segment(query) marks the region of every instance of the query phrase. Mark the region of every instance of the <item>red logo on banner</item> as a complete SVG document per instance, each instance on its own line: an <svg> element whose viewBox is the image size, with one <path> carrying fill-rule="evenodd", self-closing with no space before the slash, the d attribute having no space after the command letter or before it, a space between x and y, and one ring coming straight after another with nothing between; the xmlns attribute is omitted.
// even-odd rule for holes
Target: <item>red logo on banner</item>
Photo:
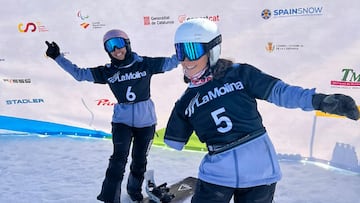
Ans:
<svg viewBox="0 0 360 203"><path fill-rule="evenodd" d="M178 18L179 22L182 23L186 21L187 16L185 15L179 15Z"/></svg>
<svg viewBox="0 0 360 203"><path fill-rule="evenodd" d="M331 85L338 86L359 86L360 88L360 82L356 82L340 81L336 81L332 80L330 81Z"/></svg>
<svg viewBox="0 0 360 203"><path fill-rule="evenodd" d="M38 27L34 24L36 23L30 22L28 24L27 22L25 29L23 29L23 23L19 23L18 26L19 33L20 32L28 32L30 30L31 32L35 32L37 28Z"/></svg>
<svg viewBox="0 0 360 203"><path fill-rule="evenodd" d="M81 23L81 25L80 23L81 27L83 27L85 29L91 24L87 23Z"/></svg>
<svg viewBox="0 0 360 203"><path fill-rule="evenodd" d="M39 22L33 23L35 22L30 22L26 23L25 28L24 29L24 25L25 24L21 23L18 24L18 28L19 32L25 33L28 32L33 32L37 31L42 32L46 32L48 31L46 27Z"/></svg>
<svg viewBox="0 0 360 203"><path fill-rule="evenodd" d="M144 25L150 25L150 17L148 16L144 16Z"/></svg>
<svg viewBox="0 0 360 203"><path fill-rule="evenodd" d="M116 104L116 102L112 102L108 99L100 99L95 101L97 101L97 104L95 105L100 106L112 106Z"/></svg>

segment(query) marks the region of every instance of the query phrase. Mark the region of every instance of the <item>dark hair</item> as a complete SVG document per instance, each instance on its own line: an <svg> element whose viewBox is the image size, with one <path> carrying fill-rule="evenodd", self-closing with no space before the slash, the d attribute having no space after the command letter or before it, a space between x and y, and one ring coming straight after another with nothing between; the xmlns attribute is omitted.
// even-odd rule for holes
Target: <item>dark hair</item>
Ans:
<svg viewBox="0 0 360 203"><path fill-rule="evenodd" d="M214 78L215 79L219 79L223 77L228 69L231 68L234 63L233 62L233 61L226 59L219 59L215 65L216 66L211 67L210 70L211 71Z"/></svg>
<svg viewBox="0 0 360 203"><path fill-rule="evenodd" d="M183 78L184 82L186 83L190 83L191 80L184 75Z"/></svg>
<svg viewBox="0 0 360 203"><path fill-rule="evenodd" d="M211 67L210 66L210 71L215 79L219 79L223 77L228 69L231 68L234 63L233 62L233 61L226 59L219 59L215 65ZM190 78L189 80L184 74L183 79L185 83L189 83L190 82ZM205 72L204 76L206 74Z"/></svg>

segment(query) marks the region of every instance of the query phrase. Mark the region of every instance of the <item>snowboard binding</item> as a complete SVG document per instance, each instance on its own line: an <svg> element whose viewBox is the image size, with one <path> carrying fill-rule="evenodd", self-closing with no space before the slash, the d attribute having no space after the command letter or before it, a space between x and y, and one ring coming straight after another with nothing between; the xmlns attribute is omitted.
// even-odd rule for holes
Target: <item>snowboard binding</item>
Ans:
<svg viewBox="0 0 360 203"><path fill-rule="evenodd" d="M175 196L175 195L169 192L171 188L167 187L167 183L164 183L158 186L155 184L153 171L148 171L146 175L147 176L146 179L147 180L146 185L146 191L149 197L150 201L150 202L157 203L169 203Z"/></svg>

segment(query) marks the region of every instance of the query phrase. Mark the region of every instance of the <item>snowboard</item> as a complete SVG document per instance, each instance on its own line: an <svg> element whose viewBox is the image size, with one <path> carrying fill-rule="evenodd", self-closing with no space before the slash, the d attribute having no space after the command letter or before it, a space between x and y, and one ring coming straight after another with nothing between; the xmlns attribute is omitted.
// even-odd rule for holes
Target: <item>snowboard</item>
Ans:
<svg viewBox="0 0 360 203"><path fill-rule="evenodd" d="M197 180L197 178L193 177L187 177L174 184L167 186L167 182L160 185L156 185L154 178L154 170L148 170L145 174L146 188L146 192L148 197L144 198L143 202L146 203L182 203L187 200L193 195Z"/></svg>

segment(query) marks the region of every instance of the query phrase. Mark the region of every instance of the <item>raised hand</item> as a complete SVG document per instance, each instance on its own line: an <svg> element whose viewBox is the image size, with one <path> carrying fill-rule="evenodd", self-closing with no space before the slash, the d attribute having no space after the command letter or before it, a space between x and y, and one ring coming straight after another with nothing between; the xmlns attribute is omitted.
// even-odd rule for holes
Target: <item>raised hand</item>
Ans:
<svg viewBox="0 0 360 203"><path fill-rule="evenodd" d="M45 42L48 47L46 51L46 55L51 58L54 59L58 56L60 55L60 49L58 45L54 42L48 43L50 42L46 41Z"/></svg>

